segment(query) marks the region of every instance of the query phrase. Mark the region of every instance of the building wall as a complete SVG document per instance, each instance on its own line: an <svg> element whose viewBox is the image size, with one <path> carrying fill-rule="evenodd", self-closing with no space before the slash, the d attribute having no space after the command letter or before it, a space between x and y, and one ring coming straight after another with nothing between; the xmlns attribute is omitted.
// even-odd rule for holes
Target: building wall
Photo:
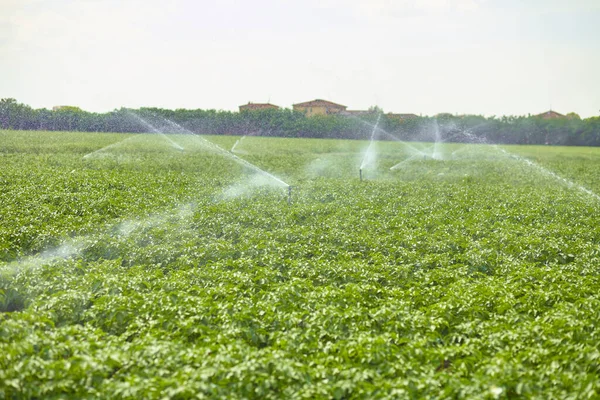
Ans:
<svg viewBox="0 0 600 400"><path fill-rule="evenodd" d="M311 106L307 107L303 106L293 106L294 111L299 111L305 113L307 117L311 117L317 115L321 115L338 114L345 109L338 107L334 107L322 105L318 105L316 106Z"/></svg>

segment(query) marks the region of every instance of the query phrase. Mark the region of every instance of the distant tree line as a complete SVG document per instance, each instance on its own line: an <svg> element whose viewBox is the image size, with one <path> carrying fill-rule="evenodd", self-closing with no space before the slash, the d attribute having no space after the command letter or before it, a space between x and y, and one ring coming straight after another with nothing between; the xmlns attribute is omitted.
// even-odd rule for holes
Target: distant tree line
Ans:
<svg viewBox="0 0 600 400"><path fill-rule="evenodd" d="M357 116L331 115L307 117L301 113L286 109L275 109L256 111L234 112L228 111L148 108L132 109L123 108L105 113L88 112L75 107L64 107L56 110L34 109L13 99L0 99L0 129L26 130L105 132L129 132L136 133L158 131L165 133L185 132L199 134L238 135L320 138L367 139L371 136L379 109L372 108L373 112ZM474 115L457 116L450 114L439 114L435 117L419 117L403 119L382 114L375 137L381 140L467 142L510 144L534 144L600 146L600 117L582 119L576 114L569 114L563 118L544 119L538 116L518 116L486 117Z"/></svg>

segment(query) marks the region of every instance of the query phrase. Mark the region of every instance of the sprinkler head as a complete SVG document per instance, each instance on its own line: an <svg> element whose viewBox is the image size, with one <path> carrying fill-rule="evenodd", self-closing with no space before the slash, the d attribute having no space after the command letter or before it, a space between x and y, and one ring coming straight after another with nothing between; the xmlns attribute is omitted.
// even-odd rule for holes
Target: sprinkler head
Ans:
<svg viewBox="0 0 600 400"><path fill-rule="evenodd" d="M360 168L359 171L360 180L362 183L363 178L362 173L362 168Z"/></svg>

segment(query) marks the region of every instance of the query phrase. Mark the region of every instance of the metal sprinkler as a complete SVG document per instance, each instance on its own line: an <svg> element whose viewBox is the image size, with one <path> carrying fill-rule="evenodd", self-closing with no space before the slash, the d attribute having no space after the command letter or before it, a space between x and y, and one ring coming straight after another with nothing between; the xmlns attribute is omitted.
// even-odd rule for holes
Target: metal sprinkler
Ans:
<svg viewBox="0 0 600 400"><path fill-rule="evenodd" d="M362 183L363 179L362 172L362 168L360 168L359 171L360 180Z"/></svg>
<svg viewBox="0 0 600 400"><path fill-rule="evenodd" d="M291 204L292 188L292 186L290 185L288 185L288 204Z"/></svg>

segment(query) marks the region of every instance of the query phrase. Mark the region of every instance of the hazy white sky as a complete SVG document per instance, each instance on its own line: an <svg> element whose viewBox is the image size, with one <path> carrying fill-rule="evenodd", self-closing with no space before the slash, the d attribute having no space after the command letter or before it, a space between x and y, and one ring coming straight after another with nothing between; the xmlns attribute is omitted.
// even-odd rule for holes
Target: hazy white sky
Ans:
<svg viewBox="0 0 600 400"><path fill-rule="evenodd" d="M519 115L539 113L550 108L564 113L574 111L585 117L600 114L600 0L252 0L0 0L0 98L11 97L37 108L62 104L79 106L89 111L107 111L121 107L207 108L232 110L249 101L274 103L283 107L321 97L359 110L377 104L387 112L434 114L441 112L493 115Z"/></svg>

